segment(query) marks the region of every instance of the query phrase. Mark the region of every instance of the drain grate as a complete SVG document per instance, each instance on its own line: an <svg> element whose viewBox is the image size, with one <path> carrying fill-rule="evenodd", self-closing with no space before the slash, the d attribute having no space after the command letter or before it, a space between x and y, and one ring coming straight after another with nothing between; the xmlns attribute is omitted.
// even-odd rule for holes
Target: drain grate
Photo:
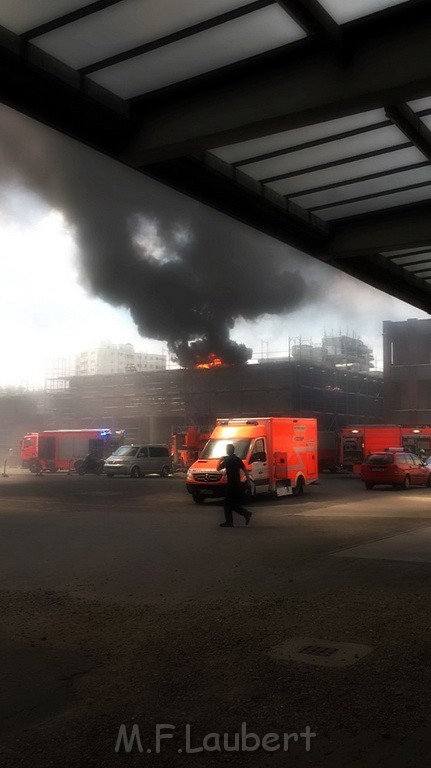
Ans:
<svg viewBox="0 0 431 768"><path fill-rule="evenodd" d="M337 652L339 648L331 647L327 647L315 645L307 645L298 651L299 654L305 654L323 657L328 657Z"/></svg>
<svg viewBox="0 0 431 768"><path fill-rule="evenodd" d="M331 643L326 640L302 637L294 637L271 649L269 653L272 658L283 661L292 661L310 664L320 666L326 666L339 667L351 665L357 662L373 649L368 646L350 643Z"/></svg>

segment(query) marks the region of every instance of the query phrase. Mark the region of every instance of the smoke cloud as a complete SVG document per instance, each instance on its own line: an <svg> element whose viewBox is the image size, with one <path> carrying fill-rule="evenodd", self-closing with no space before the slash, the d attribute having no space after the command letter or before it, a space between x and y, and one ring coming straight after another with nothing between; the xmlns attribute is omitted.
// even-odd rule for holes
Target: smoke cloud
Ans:
<svg viewBox="0 0 431 768"><path fill-rule="evenodd" d="M317 288L307 285L298 270L288 267L288 248L283 248L249 229L69 139L6 108L0 107L0 156L3 185L25 186L63 213L74 234L79 250L81 280L89 291L114 305L129 308L141 335L166 341L181 365L188 366L200 362L212 352L228 364L243 363L251 356L251 350L231 340L229 334L237 319L254 320L265 314L280 314L292 311L317 297Z"/></svg>

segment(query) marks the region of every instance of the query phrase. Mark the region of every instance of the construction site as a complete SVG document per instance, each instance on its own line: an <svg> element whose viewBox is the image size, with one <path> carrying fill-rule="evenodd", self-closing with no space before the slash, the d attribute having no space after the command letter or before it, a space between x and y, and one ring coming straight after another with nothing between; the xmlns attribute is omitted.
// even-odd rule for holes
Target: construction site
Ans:
<svg viewBox="0 0 431 768"><path fill-rule="evenodd" d="M30 430L101 427L125 430L127 442L167 442L178 427L189 426L211 427L217 417L276 416L292 414L317 418L319 430L335 432L349 423L379 422L383 413L382 379L374 374L292 360L266 360L257 364L169 370L106 375L61 377L60 386L42 391L3 395L0 400L1 454L7 454L11 447L14 455L18 455L19 439Z"/></svg>

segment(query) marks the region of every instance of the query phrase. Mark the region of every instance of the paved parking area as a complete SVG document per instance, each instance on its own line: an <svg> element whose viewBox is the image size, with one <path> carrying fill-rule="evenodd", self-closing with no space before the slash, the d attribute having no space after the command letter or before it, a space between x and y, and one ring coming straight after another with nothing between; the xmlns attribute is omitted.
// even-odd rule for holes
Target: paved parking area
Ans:
<svg viewBox="0 0 431 768"><path fill-rule="evenodd" d="M248 528L239 517L234 529L219 529L223 507L216 501L197 507L184 490L183 477L140 479L61 476L34 477L14 472L0 481L0 573L2 692L0 715L2 765L9 766L183 765L187 764L263 766L296 765L391 766L428 765L430 668L431 563L408 553L429 552L431 521L431 491L380 489L366 493L357 477L326 475L302 497L260 501L253 505L253 519ZM304 661L275 659L273 649L294 638L319 641L313 655L337 653L337 644L365 646L371 650L345 667ZM118 734L130 734L135 723L135 741L115 752ZM163 722L176 728L166 729L157 754L156 730ZM224 749L222 738L204 736L228 732L234 749ZM313 734L307 751L307 726Z"/></svg>

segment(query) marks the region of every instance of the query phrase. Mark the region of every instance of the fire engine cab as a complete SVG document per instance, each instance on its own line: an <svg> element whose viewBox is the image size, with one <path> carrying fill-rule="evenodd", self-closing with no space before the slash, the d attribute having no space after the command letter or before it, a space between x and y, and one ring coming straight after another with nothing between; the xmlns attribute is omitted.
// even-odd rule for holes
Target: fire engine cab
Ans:
<svg viewBox="0 0 431 768"><path fill-rule="evenodd" d="M259 418L227 419L217 419L215 428L199 457L188 470L186 484L187 490L197 504L203 503L206 498L224 497L226 489L226 475L224 470L218 470L219 460L226 455L226 446L232 443L235 447L235 454L243 460L253 482L253 494L271 493L277 496L297 495L302 493L306 485L314 482L318 479L317 424L316 419L285 417L263 417Z"/></svg>

